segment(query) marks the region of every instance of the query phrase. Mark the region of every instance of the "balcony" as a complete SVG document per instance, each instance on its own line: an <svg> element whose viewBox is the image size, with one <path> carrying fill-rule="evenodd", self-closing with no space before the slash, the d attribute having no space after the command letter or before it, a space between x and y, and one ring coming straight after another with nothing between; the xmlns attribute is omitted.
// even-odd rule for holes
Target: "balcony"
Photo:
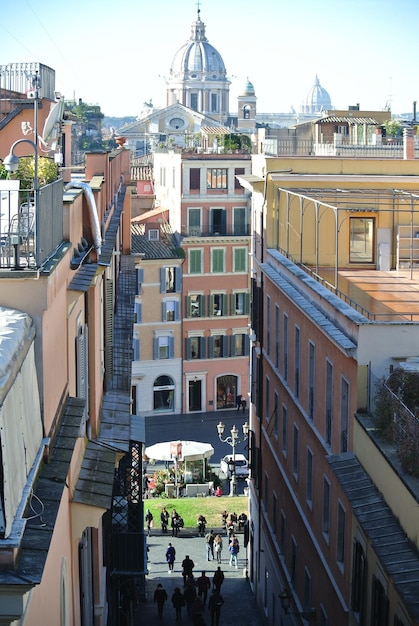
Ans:
<svg viewBox="0 0 419 626"><path fill-rule="evenodd" d="M61 178L51 183L41 187L38 196L38 208L35 212L35 194L33 189L20 191L17 186L16 189L1 190L0 220L0 272L7 271L31 272L38 271L52 255L63 241L63 182Z"/></svg>
<svg viewBox="0 0 419 626"><path fill-rule="evenodd" d="M185 237L221 237L225 236L232 237L245 237L250 236L250 225L231 226L213 225L202 225L192 226L182 225L181 234Z"/></svg>

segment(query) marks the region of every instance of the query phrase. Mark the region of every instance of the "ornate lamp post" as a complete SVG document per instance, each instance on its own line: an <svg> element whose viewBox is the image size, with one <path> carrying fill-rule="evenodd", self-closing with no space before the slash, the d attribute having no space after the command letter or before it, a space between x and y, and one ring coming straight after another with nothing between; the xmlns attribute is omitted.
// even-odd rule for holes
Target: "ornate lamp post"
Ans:
<svg viewBox="0 0 419 626"><path fill-rule="evenodd" d="M248 422L245 422L242 427L243 429L243 439L240 441L238 438L239 431L234 424L231 430L231 436L227 436L226 438L223 438L223 434L225 429L225 425L221 421L217 424L217 428L219 439L224 443L228 443L232 448L231 478L230 483L230 491L229 495L232 496L237 495L237 482L236 475L235 458L235 454L236 446L243 441L247 440L249 431L249 426Z"/></svg>
<svg viewBox="0 0 419 626"><path fill-rule="evenodd" d="M309 621L316 618L316 609L312 608L306 611L298 612L299 611L291 612L290 609L292 596L288 589L284 588L282 592L278 595L281 603L282 608L284 611L285 615L296 615L300 616Z"/></svg>

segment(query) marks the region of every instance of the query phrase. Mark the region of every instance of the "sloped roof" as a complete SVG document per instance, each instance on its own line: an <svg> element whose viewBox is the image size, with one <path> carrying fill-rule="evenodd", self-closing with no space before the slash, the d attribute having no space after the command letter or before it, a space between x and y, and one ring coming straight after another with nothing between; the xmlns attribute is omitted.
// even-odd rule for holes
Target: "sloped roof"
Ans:
<svg viewBox="0 0 419 626"><path fill-rule="evenodd" d="M365 117L343 116L328 116L322 118L315 121L315 124L332 123L347 123L351 125L359 124L376 125L378 124L377 120L371 117Z"/></svg>

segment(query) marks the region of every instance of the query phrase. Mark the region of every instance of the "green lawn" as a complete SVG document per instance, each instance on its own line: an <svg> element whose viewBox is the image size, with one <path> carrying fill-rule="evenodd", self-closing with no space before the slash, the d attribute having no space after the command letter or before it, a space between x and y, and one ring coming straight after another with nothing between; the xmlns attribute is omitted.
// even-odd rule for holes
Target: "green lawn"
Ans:
<svg viewBox="0 0 419 626"><path fill-rule="evenodd" d="M144 500L144 514L148 507L153 515L155 528L160 528L160 512L164 506L170 515L174 508L183 517L185 527L193 528L197 527L197 518L199 514L203 514L207 521L207 527L220 528L222 524L221 514L225 509L229 514L234 512L238 515L244 511L248 516L248 497L244 496L237 496L233 497L225 496L219 497L212 496L208 497L200 498L195 497L189 498L185 497L179 498L152 498Z"/></svg>

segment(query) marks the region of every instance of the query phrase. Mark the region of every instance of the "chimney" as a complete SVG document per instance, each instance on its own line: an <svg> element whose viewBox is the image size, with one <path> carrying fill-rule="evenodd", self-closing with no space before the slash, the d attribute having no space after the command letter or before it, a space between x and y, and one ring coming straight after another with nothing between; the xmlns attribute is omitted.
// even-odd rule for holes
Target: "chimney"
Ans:
<svg viewBox="0 0 419 626"><path fill-rule="evenodd" d="M406 160L414 159L414 144L413 127L403 128L403 142L404 154L403 158Z"/></svg>

